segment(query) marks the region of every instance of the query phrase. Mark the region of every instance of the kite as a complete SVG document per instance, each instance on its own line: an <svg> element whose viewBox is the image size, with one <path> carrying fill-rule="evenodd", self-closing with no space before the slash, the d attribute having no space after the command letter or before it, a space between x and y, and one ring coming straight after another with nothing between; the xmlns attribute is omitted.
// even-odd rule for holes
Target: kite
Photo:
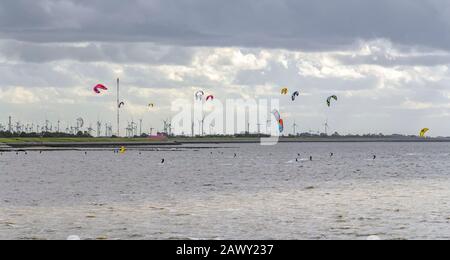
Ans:
<svg viewBox="0 0 450 260"><path fill-rule="evenodd" d="M204 95L205 95L203 91L199 90L201 91L197 91L195 94L195 98L200 101L202 100Z"/></svg>
<svg viewBox="0 0 450 260"><path fill-rule="evenodd" d="M277 122L279 122L280 118L281 120L280 112L279 114L278 110L274 109L272 112L272 113L274 116Z"/></svg>
<svg viewBox="0 0 450 260"><path fill-rule="evenodd" d="M292 101L295 101L296 97L297 97L301 94L297 91L295 91L292 95L291 99L292 97Z"/></svg>
<svg viewBox="0 0 450 260"><path fill-rule="evenodd" d="M109 89L105 86L101 84L97 84L99 85L96 85L93 89L94 92L98 94L102 93L101 92L101 90L107 90Z"/></svg>
<svg viewBox="0 0 450 260"><path fill-rule="evenodd" d="M338 97L335 95L328 97L327 102L328 107L331 107L331 103L332 99L333 99L337 101L338 101Z"/></svg>
<svg viewBox="0 0 450 260"><path fill-rule="evenodd" d="M278 121L279 125L279 130L281 134L284 130L284 123L283 119L281 119Z"/></svg>
<svg viewBox="0 0 450 260"><path fill-rule="evenodd" d="M421 130L420 133L420 137L425 137L427 132L431 129L428 128L425 128Z"/></svg>

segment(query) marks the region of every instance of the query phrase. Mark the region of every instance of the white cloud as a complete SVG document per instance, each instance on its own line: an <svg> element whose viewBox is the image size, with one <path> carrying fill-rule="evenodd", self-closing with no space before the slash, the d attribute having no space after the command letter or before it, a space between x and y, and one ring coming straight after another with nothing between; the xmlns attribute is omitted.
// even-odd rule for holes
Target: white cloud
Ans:
<svg viewBox="0 0 450 260"><path fill-rule="evenodd" d="M15 88L11 88L4 90L0 89L0 100L4 103L16 104L25 105L35 103L37 103L41 100L32 91L28 90L23 87L13 87Z"/></svg>
<svg viewBox="0 0 450 260"><path fill-rule="evenodd" d="M279 92L282 85L302 93L295 103L288 97L282 100L282 109L287 118L286 125L290 125L295 120L301 130L322 128L324 121L328 118L333 131L342 132L410 132L410 116L430 119L429 115L421 113L429 111L442 115L450 113L448 84L450 75L448 64L420 63L395 62L432 54L447 57L445 52L437 52L405 49L385 40L365 42L358 42L355 49L345 49L337 51L308 52L273 49L226 47L177 48L176 52L187 53L190 59L174 63L164 59L147 64L124 57L107 61L78 59L74 54L71 59L46 59L41 63L27 62L22 55L12 56L4 55L5 50L0 48L0 56L9 58L0 62L0 71L4 79L0 82L0 114L17 114L24 121L41 121L47 118L54 120L67 118L68 124L80 115L93 125L98 118L104 122L114 122L115 112L115 79L120 76L122 84L122 97L126 104L122 112L124 122L144 118L144 128L162 125L161 120L171 117L170 106L172 100L186 98L191 99L196 91L201 89L221 100L228 98L241 98L280 97ZM331 110L326 107L325 98L331 94L339 94L340 100ZM108 85L111 89L100 95L93 94L92 88L97 83ZM158 49L170 56L173 49L166 46L152 45L152 49L158 54ZM440 130L435 128L435 133L444 135L449 128L442 126ZM150 111L147 106L150 101L157 106ZM91 46L91 43L82 43L79 47ZM378 62L365 62L375 57ZM394 64L385 65L388 60ZM4 122L6 118L0 118L0 122Z"/></svg>

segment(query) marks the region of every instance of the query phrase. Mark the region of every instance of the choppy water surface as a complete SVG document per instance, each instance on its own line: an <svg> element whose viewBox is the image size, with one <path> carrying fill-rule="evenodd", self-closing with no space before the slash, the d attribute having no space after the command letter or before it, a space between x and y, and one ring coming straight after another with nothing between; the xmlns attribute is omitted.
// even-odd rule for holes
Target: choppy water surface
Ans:
<svg viewBox="0 0 450 260"><path fill-rule="evenodd" d="M385 239L450 239L450 144L378 143L336 143L332 144L282 144L272 147L264 147L254 144L232 144L213 149L190 149L155 151L130 151L121 156L108 151L90 151L86 154L80 151L52 152L31 152L27 154L3 153L0 157L0 239L65 239L70 235L77 235L84 239L364 239L373 234ZM167 159L164 165L159 164L162 158ZM301 156L299 162L295 160L299 152ZM379 157L372 161L374 153ZM329 153L334 152L334 157L330 158ZM310 154L314 160L309 162Z"/></svg>

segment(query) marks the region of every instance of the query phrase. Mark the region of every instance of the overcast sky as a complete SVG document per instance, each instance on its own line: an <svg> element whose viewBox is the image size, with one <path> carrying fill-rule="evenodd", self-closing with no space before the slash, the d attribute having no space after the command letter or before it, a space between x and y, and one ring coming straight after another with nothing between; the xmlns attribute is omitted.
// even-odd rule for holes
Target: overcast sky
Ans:
<svg viewBox="0 0 450 260"><path fill-rule="evenodd" d="M263 98L278 95L282 86L301 91L302 95L296 103L282 101L282 113L288 126L296 121L301 131L322 130L324 122L328 118L331 130L343 133L396 133L417 134L422 127L432 128L430 134L450 136L450 2L442 0L330 0L326 1L280 0L1 0L0 5L0 124L6 124L8 115L12 115L15 121L40 123L47 119L53 121L62 120L64 125L74 124L76 118L81 117L94 126L96 121L114 122L114 95L110 93L100 97L92 94L92 86L98 83L114 86L115 78L120 77L123 83L126 106L123 111L123 122L143 118L145 127L163 128L161 120L170 116L170 100L190 96L198 89L202 89L220 98ZM324 99L333 93L341 98L333 109L326 109ZM158 107L150 113L145 105L154 102Z"/></svg>

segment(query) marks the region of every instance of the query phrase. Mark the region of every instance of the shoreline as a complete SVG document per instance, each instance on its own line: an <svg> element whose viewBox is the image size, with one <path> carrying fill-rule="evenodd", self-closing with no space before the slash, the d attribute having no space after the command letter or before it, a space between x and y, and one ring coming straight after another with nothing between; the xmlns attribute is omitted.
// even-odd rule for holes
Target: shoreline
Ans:
<svg viewBox="0 0 450 260"><path fill-rule="evenodd" d="M67 142L56 138L52 141L37 142L33 141L28 142L26 138L22 139L18 138L11 142L0 142L0 151L14 151L18 149L27 150L45 149L54 150L72 150L82 148L92 148L111 149L123 146L132 148L145 147L167 147L171 146L180 147L184 145L203 145L234 144L260 144L260 138L174 138L164 141L142 141L142 138L137 141L119 141L99 141L99 139L85 140L78 142ZM415 138L411 137L395 138L388 138L344 137L339 138L327 137L310 137L306 138L302 137L296 138L280 138L279 143L450 143L450 138Z"/></svg>

